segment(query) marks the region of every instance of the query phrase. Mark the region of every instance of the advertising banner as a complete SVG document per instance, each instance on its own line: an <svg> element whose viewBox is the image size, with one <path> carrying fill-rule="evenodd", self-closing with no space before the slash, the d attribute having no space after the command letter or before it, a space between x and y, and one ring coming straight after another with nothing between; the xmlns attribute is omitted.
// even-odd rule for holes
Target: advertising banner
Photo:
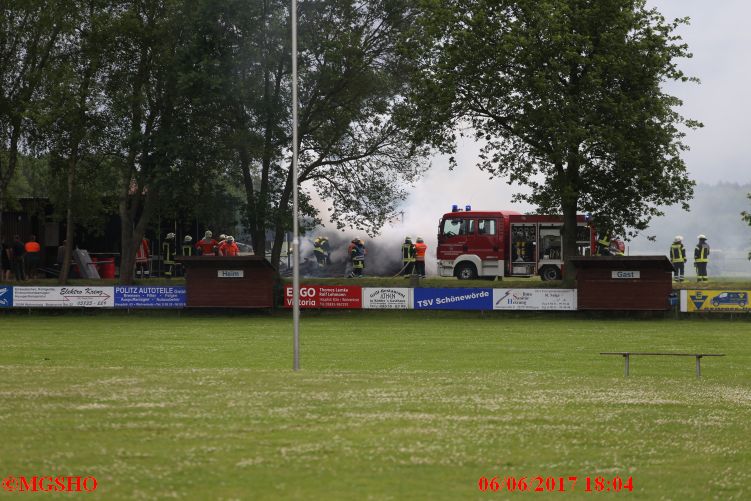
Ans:
<svg viewBox="0 0 751 501"><path fill-rule="evenodd" d="M487 288L418 288L414 290L414 309L423 309L460 310L493 310L493 296L492 289Z"/></svg>
<svg viewBox="0 0 751 501"><path fill-rule="evenodd" d="M572 311L577 309L577 294L575 289L493 289L493 309L498 310L543 310Z"/></svg>
<svg viewBox="0 0 751 501"><path fill-rule="evenodd" d="M362 292L363 302L363 308L368 309L407 309L412 308L412 293L413 289L405 288L363 288Z"/></svg>
<svg viewBox="0 0 751 501"><path fill-rule="evenodd" d="M9 286L0 286L0 308L7 308L13 306L13 287Z"/></svg>
<svg viewBox="0 0 751 501"><path fill-rule="evenodd" d="M186 287L182 286L167 287L129 286L116 286L114 289L114 306L118 308L184 308L186 305Z"/></svg>
<svg viewBox="0 0 751 501"><path fill-rule="evenodd" d="M749 298L751 291L747 290L692 290L681 290L681 312L747 312L751 311L749 307Z"/></svg>
<svg viewBox="0 0 751 501"><path fill-rule="evenodd" d="M71 286L67 287L14 287L13 294L13 307L91 307L112 308L114 304L114 292L113 287L79 286Z"/></svg>
<svg viewBox="0 0 751 501"><path fill-rule="evenodd" d="M362 286L334 286L300 285L300 308L331 308L360 309L362 306ZM284 308L292 308L293 294L293 290L292 286L285 286Z"/></svg>

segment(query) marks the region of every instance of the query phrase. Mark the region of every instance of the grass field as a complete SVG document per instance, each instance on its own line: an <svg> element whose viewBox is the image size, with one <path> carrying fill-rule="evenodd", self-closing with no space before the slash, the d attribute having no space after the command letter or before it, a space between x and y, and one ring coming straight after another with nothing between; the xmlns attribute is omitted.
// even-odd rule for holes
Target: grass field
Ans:
<svg viewBox="0 0 751 501"><path fill-rule="evenodd" d="M93 498L286 499L751 499L751 323L738 321L612 320L551 316L410 312L304 313L302 325L302 372L291 372L291 322L286 314L223 317L167 314L1 314L0 387L0 475L94 475L100 484ZM572 493L479 492L479 477L580 477ZM598 351L651 350L722 352L728 357L704 359L702 380L695 379L693 358L665 357L633 358L630 378L624 379L621 357L600 357ZM633 492L584 493L584 476L633 477Z"/></svg>

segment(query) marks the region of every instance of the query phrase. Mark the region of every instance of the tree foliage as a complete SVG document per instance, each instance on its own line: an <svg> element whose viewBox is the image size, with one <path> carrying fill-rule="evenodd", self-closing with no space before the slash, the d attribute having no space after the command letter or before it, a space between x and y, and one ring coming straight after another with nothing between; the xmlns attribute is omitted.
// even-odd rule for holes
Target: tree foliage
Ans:
<svg viewBox="0 0 751 501"><path fill-rule="evenodd" d="M530 192L516 197L534 204L543 212L563 212L565 253L575 256L575 217L578 210L591 213L601 228L632 234L644 229L652 216L661 214L659 206L685 202L693 192L681 154L688 147L682 142L684 131L701 125L678 114L679 99L664 92L666 81L693 81L678 68L676 60L692 56L675 31L686 19L667 22L656 9L648 9L643 0L456 0L444 2L425 2L426 10L405 44L417 60L421 70L410 97L414 111L404 119L418 140L426 140L448 153L456 151L456 131L466 131L483 143L481 169L531 188Z"/></svg>
<svg viewBox="0 0 751 501"><path fill-rule="evenodd" d="M31 117L41 97L40 88L51 63L60 51L62 36L68 28L73 5L71 0L51 3L40 0L6 0L0 6L0 213L4 210L8 187L15 174L19 155L30 155L29 139L37 124ZM0 236L2 233L2 222L0 217Z"/></svg>
<svg viewBox="0 0 751 501"><path fill-rule="evenodd" d="M407 87L407 62L398 49L397 43L412 14L403 2L378 1L365 3L348 0L300 3L299 24L299 140L300 184L313 186L310 194L302 192L303 213L315 218L319 213L310 199L313 192L330 207L329 219L341 226L349 224L373 233L392 215L395 205L405 196L404 185L417 177L424 169L425 150L415 147L394 121ZM224 32L217 34L230 49L224 52L232 61L221 64L230 72L225 82L227 141L236 150L237 160L245 185L249 224L257 251L265 248L265 229L275 229L271 252L273 261L279 258L285 230L290 228L291 168L291 64L288 2L265 0L251 9L230 5L225 13L232 21Z"/></svg>
<svg viewBox="0 0 751 501"><path fill-rule="evenodd" d="M50 194L68 221L68 241L72 244L73 227L88 215L80 206L95 207L94 198L114 190L121 222L121 282L132 282L135 252L147 228L159 217L192 217L213 200L236 200L229 183L242 183L246 218L257 251L263 254L270 231L272 260L279 257L285 232L291 229L291 66L289 2L277 0L215 2L211 0L67 0L53 5L33 0L3 3L0 70L4 88L0 102L3 149L0 159L0 195L7 191L19 154L46 160L50 179L56 180ZM408 1L382 0L364 3L351 0L299 3L299 152L302 211L308 221L319 222L320 200L330 207L329 220L376 232L406 194L405 185L423 172L426 153L393 120L404 106L411 66L397 42L416 16ZM230 218L226 213L218 217L200 217L207 223Z"/></svg>

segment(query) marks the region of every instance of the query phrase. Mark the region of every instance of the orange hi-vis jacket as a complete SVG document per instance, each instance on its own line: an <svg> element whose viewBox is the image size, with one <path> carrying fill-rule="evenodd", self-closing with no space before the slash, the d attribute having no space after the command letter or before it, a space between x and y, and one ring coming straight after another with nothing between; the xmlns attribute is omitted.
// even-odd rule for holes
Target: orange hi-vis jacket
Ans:
<svg viewBox="0 0 751 501"><path fill-rule="evenodd" d="M229 243L226 241L224 241L219 248L220 255L225 256L237 256L239 253L239 247L235 242Z"/></svg>
<svg viewBox="0 0 751 501"><path fill-rule="evenodd" d="M195 245L196 249L201 249L203 256L207 256L214 255L214 248L218 242L213 239L210 240L202 239Z"/></svg>
<svg viewBox="0 0 751 501"><path fill-rule="evenodd" d="M25 251L28 253L35 253L40 252L41 248L39 243L35 241L31 242L32 241L25 243Z"/></svg>
<svg viewBox="0 0 751 501"><path fill-rule="evenodd" d="M423 242L419 242L414 244L415 245L416 255L416 260L420 261L424 261L427 248L427 245Z"/></svg>

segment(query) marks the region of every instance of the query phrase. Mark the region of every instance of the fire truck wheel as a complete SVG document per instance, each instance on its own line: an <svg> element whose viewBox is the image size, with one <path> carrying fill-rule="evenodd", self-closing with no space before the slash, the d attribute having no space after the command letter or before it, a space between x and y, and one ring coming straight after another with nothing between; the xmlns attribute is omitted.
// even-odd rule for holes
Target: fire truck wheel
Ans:
<svg viewBox="0 0 751 501"><path fill-rule="evenodd" d="M544 266L540 271L540 276L543 281L556 280L560 280L561 276L560 269L555 266Z"/></svg>
<svg viewBox="0 0 751 501"><path fill-rule="evenodd" d="M474 265L470 263L462 263L456 267L455 274L459 280L471 280L477 278L477 271Z"/></svg>

